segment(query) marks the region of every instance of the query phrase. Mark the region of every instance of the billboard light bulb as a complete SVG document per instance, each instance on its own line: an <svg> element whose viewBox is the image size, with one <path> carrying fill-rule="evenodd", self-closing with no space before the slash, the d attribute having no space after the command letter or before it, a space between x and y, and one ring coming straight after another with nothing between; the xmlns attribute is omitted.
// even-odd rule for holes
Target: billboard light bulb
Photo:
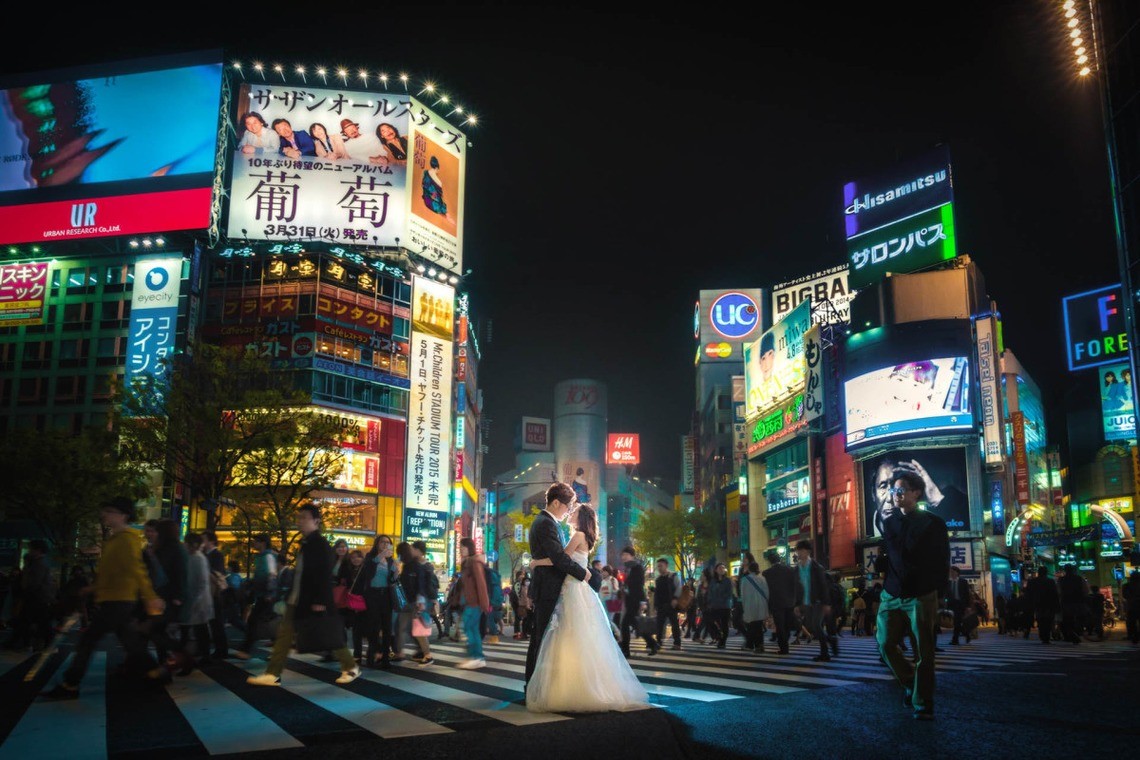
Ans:
<svg viewBox="0 0 1140 760"><path fill-rule="evenodd" d="M1083 77L1083 76L1087 76L1090 72L1090 67L1086 66L1080 70L1079 74Z"/></svg>
<svg viewBox="0 0 1140 760"><path fill-rule="evenodd" d="M1068 25L1071 29L1072 28L1076 27L1079 22L1079 21L1076 17L1072 18L1068 21Z"/></svg>
<svg viewBox="0 0 1140 760"><path fill-rule="evenodd" d="M1080 55L1077 59L1077 63L1080 64L1084 65L1083 64L1087 63L1088 59L1087 55Z"/></svg>

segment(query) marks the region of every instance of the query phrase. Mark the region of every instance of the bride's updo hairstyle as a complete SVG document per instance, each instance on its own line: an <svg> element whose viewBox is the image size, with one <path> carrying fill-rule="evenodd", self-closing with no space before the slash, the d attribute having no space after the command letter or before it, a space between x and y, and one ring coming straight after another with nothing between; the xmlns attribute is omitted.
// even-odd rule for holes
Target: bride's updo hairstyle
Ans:
<svg viewBox="0 0 1140 760"><path fill-rule="evenodd" d="M588 550L592 549L596 542L598 531L598 524L595 510L590 506L586 504L579 504L575 516L577 529L583 533L587 542L587 546Z"/></svg>

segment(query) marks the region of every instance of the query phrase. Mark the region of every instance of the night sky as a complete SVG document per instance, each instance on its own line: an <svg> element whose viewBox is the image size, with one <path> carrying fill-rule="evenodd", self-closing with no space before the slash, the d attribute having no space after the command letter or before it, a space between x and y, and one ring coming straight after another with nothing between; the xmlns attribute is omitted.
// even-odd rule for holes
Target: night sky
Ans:
<svg viewBox="0 0 1140 760"><path fill-rule="evenodd" d="M35 59L3 51L0 71L13 72L218 47L243 60L409 72L417 82L429 79L479 117L468 158L464 257L475 318L483 324L480 381L492 430L484 474L487 480L513 465L512 434L520 415L551 416L554 384L568 378L593 378L608 385L610 431L641 434L642 474L676 478L680 468L679 436L688 431L694 403L692 309L700 289L767 286L844 262L841 187L945 141L951 150L959 248L979 264L1003 316L1005 340L1057 408L1072 379L1065 369L1060 297L1118 281L1100 106L1094 81L1077 79L1055 3L1029 2L848 4L772 12L761 4L743 16L700 4L687 13L622 14L590 11L432 5L421 19L407 5L347 8L312 3L308 16L263 4L261 18L242 17L239 6L227 6L224 19L203 15L147 30L99 18L75 20ZM1062 418L1052 415L1051 440Z"/></svg>

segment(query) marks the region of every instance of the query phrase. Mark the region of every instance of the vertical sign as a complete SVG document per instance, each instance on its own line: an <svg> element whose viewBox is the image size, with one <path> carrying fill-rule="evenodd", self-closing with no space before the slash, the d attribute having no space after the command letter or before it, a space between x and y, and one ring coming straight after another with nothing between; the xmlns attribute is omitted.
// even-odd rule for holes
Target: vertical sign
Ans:
<svg viewBox="0 0 1140 760"><path fill-rule="evenodd" d="M734 472L739 474L742 470L747 454L747 440L745 398L745 384L743 375L732 377L733 438L734 450Z"/></svg>
<svg viewBox="0 0 1140 760"><path fill-rule="evenodd" d="M0 266L0 326L6 327L22 325L42 325L48 272L48 263L35 263L13 264Z"/></svg>
<svg viewBox="0 0 1140 760"><path fill-rule="evenodd" d="M986 466L1000 466L1002 462L1003 416L997 382L995 339L992 316L978 319L975 323L978 358L978 364L985 461Z"/></svg>
<svg viewBox="0 0 1140 760"><path fill-rule="evenodd" d="M432 562L438 565L446 561L447 546L444 531L437 528L446 525L449 511L452 416L454 305L454 288L416 275L413 286L407 457L405 478L404 511L405 516L404 535L408 540L421 538L423 524L431 525L433 535L425 536Z"/></svg>
<svg viewBox="0 0 1140 760"><path fill-rule="evenodd" d="M824 391L822 359L823 353L820 327L817 323L804 335L804 354L806 365L804 400L804 420L809 423L823 414L824 400Z"/></svg>
<svg viewBox="0 0 1140 760"><path fill-rule="evenodd" d="M1029 489L1028 460L1026 448L1024 421L1024 416L1021 411L1011 412L1012 437L1014 449L1016 500L1020 508L1028 505L1030 498Z"/></svg>
<svg viewBox="0 0 1140 760"><path fill-rule="evenodd" d="M162 360L174 351L182 268L182 257L137 260L134 268L125 380L128 388L133 386L135 381L158 376L162 368Z"/></svg>
<svg viewBox="0 0 1140 760"><path fill-rule="evenodd" d="M682 493L693 493L695 485L695 443L694 436L690 435L682 435L681 489Z"/></svg>
<svg viewBox="0 0 1140 760"><path fill-rule="evenodd" d="M1002 477L998 476L991 481L991 506L992 534L996 536L1000 536L1004 534L1005 527L1003 483Z"/></svg>

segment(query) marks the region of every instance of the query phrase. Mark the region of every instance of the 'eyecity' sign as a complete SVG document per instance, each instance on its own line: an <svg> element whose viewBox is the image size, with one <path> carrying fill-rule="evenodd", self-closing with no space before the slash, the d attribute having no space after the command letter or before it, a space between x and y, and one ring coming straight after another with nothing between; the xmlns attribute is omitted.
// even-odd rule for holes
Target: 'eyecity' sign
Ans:
<svg viewBox="0 0 1140 760"><path fill-rule="evenodd" d="M1129 344L1122 301L1123 295L1121 284L1116 284L1062 298L1067 359L1069 370L1075 371L1128 360Z"/></svg>

